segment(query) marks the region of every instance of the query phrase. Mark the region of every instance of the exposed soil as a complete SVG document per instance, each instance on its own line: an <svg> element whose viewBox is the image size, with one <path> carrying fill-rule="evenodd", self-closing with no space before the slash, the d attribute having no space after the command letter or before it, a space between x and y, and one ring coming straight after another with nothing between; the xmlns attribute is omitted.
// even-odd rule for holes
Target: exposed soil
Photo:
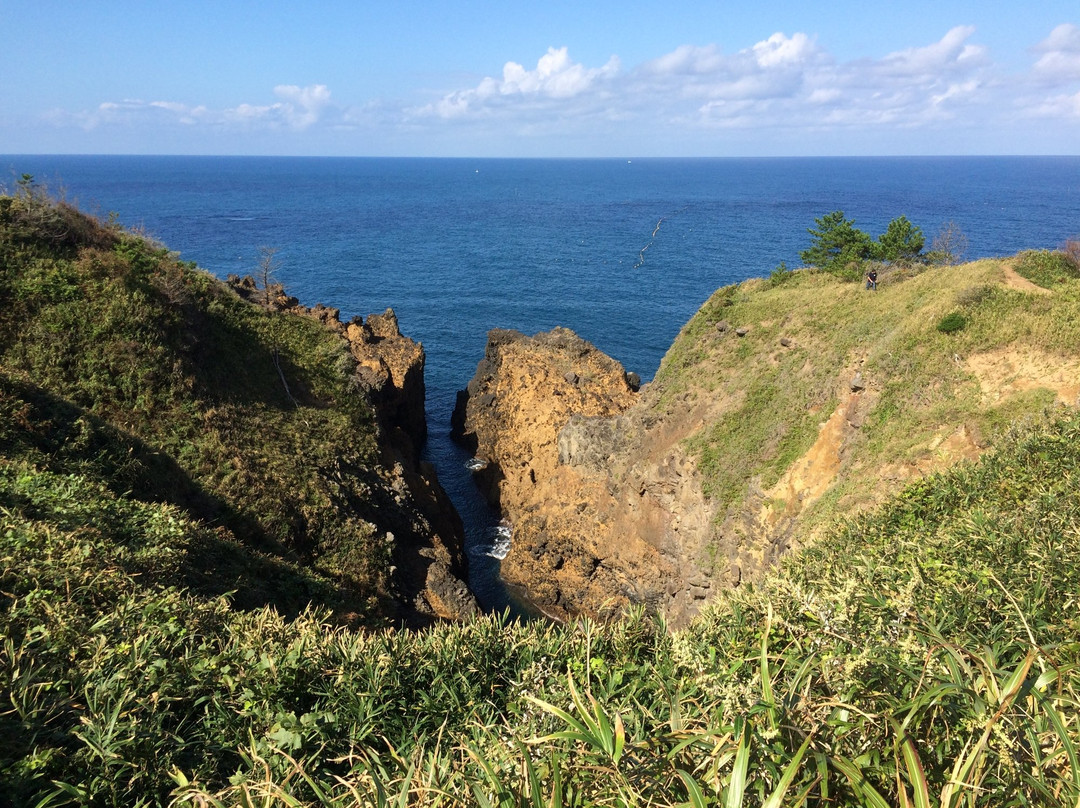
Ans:
<svg viewBox="0 0 1080 808"><path fill-rule="evenodd" d="M1049 295L1053 293L1050 290L1040 286L1025 278L1016 272L1010 263L1003 263L1004 277L1004 285L1009 288L1024 292L1043 295Z"/></svg>
<svg viewBox="0 0 1080 808"><path fill-rule="evenodd" d="M1059 403L1076 406L1080 397L1080 359L1066 359L1028 348L1016 347L1005 350L1001 349L971 356L965 361L965 368L976 377L980 385L983 405L992 404L1017 393L1039 388L1044 388L1054 391Z"/></svg>

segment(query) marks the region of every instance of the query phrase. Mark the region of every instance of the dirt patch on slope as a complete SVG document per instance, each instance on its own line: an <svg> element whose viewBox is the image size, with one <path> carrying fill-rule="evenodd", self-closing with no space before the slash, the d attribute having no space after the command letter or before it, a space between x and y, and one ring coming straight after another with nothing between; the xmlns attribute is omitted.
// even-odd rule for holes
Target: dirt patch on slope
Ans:
<svg viewBox="0 0 1080 808"><path fill-rule="evenodd" d="M980 385L983 405L992 404L1017 393L1044 387L1054 392L1059 403L1076 406L1080 397L1080 360L1055 357L1039 350L1018 348L998 349L969 357L965 363L966 370L976 377Z"/></svg>
<svg viewBox="0 0 1080 808"><path fill-rule="evenodd" d="M766 494L769 503L762 510L761 519L763 523L774 524L782 517L792 518L814 502L828 489L840 471L843 450L860 420L858 413L861 394L853 392L849 394L822 425L817 438L809 450L791 465L778 482Z"/></svg>

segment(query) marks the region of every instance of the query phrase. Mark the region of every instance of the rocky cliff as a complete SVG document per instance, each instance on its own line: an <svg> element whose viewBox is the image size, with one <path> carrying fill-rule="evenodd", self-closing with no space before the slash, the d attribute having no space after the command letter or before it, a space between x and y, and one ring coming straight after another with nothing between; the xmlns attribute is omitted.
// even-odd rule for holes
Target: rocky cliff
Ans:
<svg viewBox="0 0 1080 808"><path fill-rule="evenodd" d="M605 615L636 601L649 603L673 616L689 615L712 587L711 576L694 563L690 549L708 535L714 511L705 500L692 462L677 445L682 433L649 417L648 396L637 393L637 379L617 362L564 328L530 337L511 331L491 331L485 355L466 391L460 392L454 419L455 433L487 465L477 473L477 482L513 525L512 549L501 565L504 579L525 589L544 612L562 619L579 613Z"/></svg>
<svg viewBox="0 0 1080 808"><path fill-rule="evenodd" d="M631 602L648 604L678 626L686 622L718 591L753 579L835 519L876 504L914 478L978 456L1015 417L1037 418L1049 406L1075 403L1080 366L1068 339L1056 339L1076 314L1075 294L1020 284L1009 262L984 261L968 266L884 273L877 294L819 273L799 272L782 286L753 280L718 291L682 331L653 381L637 394L619 364L563 328L531 337L507 331L491 331L485 356L455 411L455 432L487 464L477 481L513 524L513 546L503 564L504 578L525 588L542 608L557 617L605 614ZM951 335L935 326L948 312L961 312L968 327Z"/></svg>
<svg viewBox="0 0 1080 808"><path fill-rule="evenodd" d="M420 460L420 450L427 435L424 376L425 354L422 345L402 334L393 309L341 323L339 310L319 304L309 309L278 286L271 286L270 294L258 289L253 278L230 276L229 285L249 302L265 304L282 314L315 318L347 344L354 364L352 371L356 391L370 402L375 411L382 468L376 506L365 513L392 548L395 565L392 586L406 610L402 614L457 619L476 614L479 606L465 583L467 575L462 521L439 482L434 465Z"/></svg>

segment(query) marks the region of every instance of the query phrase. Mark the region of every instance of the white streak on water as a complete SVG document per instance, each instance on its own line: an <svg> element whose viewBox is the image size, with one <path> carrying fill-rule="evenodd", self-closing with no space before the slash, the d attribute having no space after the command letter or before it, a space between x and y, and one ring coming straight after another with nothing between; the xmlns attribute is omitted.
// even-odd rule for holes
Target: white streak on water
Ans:
<svg viewBox="0 0 1080 808"><path fill-rule="evenodd" d="M662 223L666 217L661 217L658 221L651 235L649 243L644 246L639 252L639 257L637 262L633 267L633 269L637 269L644 264L645 260L644 254L649 248L655 240L656 236L660 229Z"/></svg>

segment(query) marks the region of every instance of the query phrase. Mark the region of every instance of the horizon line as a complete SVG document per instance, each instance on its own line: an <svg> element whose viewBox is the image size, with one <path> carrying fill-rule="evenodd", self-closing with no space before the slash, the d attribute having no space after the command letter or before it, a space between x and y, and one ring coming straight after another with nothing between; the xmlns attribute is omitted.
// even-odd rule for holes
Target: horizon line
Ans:
<svg viewBox="0 0 1080 808"><path fill-rule="evenodd" d="M625 160L629 162L637 160L769 160L818 159L926 159L989 158L1080 158L1080 153L1031 154L1025 153L987 153L887 154L745 155L670 155L556 156L552 155L542 156L426 155L363 155L258 154L196 153L163 153L61 152L13 152L0 154L0 158L85 157L112 157L121 158L140 157L163 158L266 159L333 159L485 160L493 161L508 160L583 160L596 161Z"/></svg>

